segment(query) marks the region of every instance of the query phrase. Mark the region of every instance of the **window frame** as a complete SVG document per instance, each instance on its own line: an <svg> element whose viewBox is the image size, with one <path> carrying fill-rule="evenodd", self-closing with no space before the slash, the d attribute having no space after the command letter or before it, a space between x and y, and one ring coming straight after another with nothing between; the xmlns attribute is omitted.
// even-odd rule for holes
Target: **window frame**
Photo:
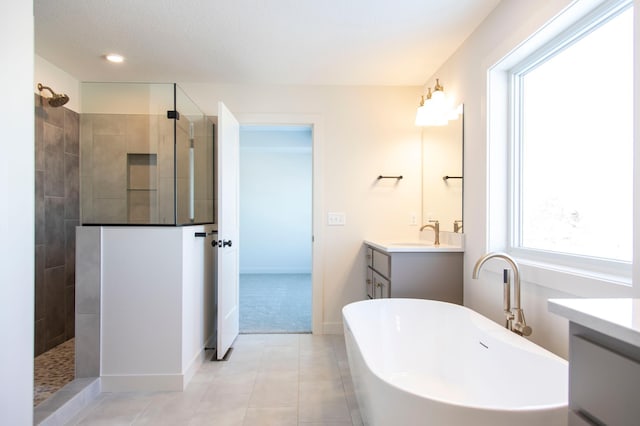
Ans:
<svg viewBox="0 0 640 426"><path fill-rule="evenodd" d="M631 286L632 262L539 249L525 248L520 245L522 238L521 218L522 202L522 184L521 180L522 148L522 93L523 77L528 72L558 54L633 6L633 0L614 0L605 2L546 42L541 47L519 59L514 65L507 70L508 114L508 178L506 250L516 258L529 264L595 278L609 280ZM610 227L605 224L602 233L611 232ZM630 229L622 232L634 232Z"/></svg>

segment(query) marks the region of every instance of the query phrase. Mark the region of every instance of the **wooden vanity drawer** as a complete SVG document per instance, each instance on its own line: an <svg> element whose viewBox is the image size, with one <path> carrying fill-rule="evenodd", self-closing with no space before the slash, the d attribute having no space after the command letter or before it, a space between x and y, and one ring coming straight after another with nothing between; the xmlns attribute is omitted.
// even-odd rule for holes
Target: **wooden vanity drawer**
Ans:
<svg viewBox="0 0 640 426"><path fill-rule="evenodd" d="M373 268L380 274L386 278L390 279L390 256L376 250L373 250L373 259L372 257L373 264Z"/></svg>
<svg viewBox="0 0 640 426"><path fill-rule="evenodd" d="M640 418L640 405L637 400L640 392L640 363L627 357L605 348L578 335L571 335L570 347L569 397L571 410L584 413L598 422L609 425L627 425L636 424Z"/></svg>

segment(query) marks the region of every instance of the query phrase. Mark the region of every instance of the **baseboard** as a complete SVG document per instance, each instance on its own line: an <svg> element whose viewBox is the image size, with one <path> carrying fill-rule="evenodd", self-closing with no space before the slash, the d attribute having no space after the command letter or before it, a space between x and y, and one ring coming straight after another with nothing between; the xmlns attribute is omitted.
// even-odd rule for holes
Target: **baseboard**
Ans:
<svg viewBox="0 0 640 426"><path fill-rule="evenodd" d="M169 374L165 375L123 375L101 376L102 392L142 392L147 391L151 392L156 391L183 391L185 386L185 376L182 374Z"/></svg>
<svg viewBox="0 0 640 426"><path fill-rule="evenodd" d="M212 334L206 341L203 347L194 357L191 361L189 365L183 375L184 376L183 385L185 389L188 385L196 373L203 363L207 360L207 356L205 348L210 348L216 346L215 338L215 334Z"/></svg>

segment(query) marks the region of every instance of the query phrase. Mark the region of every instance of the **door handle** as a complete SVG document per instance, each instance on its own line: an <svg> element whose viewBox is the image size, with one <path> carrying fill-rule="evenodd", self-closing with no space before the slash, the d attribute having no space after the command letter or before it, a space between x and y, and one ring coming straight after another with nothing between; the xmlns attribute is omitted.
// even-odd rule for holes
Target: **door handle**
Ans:
<svg viewBox="0 0 640 426"><path fill-rule="evenodd" d="M231 247L232 245L232 241L230 240L224 240L222 244L222 247Z"/></svg>
<svg viewBox="0 0 640 426"><path fill-rule="evenodd" d="M213 247L218 247L218 246L222 247L222 241L220 240L215 240L215 239L211 241L212 248Z"/></svg>
<svg viewBox="0 0 640 426"><path fill-rule="evenodd" d="M232 245L232 241L230 240L213 240L211 244L212 244L213 247L218 247L222 248L227 247L231 247Z"/></svg>

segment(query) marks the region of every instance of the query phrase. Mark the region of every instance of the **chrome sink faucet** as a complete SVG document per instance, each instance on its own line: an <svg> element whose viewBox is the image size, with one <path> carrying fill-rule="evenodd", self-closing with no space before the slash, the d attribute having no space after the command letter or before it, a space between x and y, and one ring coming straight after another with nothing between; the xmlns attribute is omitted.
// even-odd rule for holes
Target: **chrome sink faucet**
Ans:
<svg viewBox="0 0 640 426"><path fill-rule="evenodd" d="M476 263L473 272L472 278L477 279L480 271L485 262L493 258L498 258L507 262L513 272L514 294L514 299L515 307L511 310L510 285L507 273L505 273L504 286L504 298L503 303L506 320L506 327L517 334L525 336L529 336L532 332L532 328L527 326L523 311L521 308L520 273L519 268L515 260L510 256L504 253L493 252L483 255Z"/></svg>
<svg viewBox="0 0 640 426"><path fill-rule="evenodd" d="M427 224L421 227L419 231L422 231L427 228L432 228L434 231L435 237L434 241L434 245L436 246L440 245L440 240L439 231L440 233L439 226L439 221L437 220L429 220L430 223L433 223L433 225L429 224Z"/></svg>

